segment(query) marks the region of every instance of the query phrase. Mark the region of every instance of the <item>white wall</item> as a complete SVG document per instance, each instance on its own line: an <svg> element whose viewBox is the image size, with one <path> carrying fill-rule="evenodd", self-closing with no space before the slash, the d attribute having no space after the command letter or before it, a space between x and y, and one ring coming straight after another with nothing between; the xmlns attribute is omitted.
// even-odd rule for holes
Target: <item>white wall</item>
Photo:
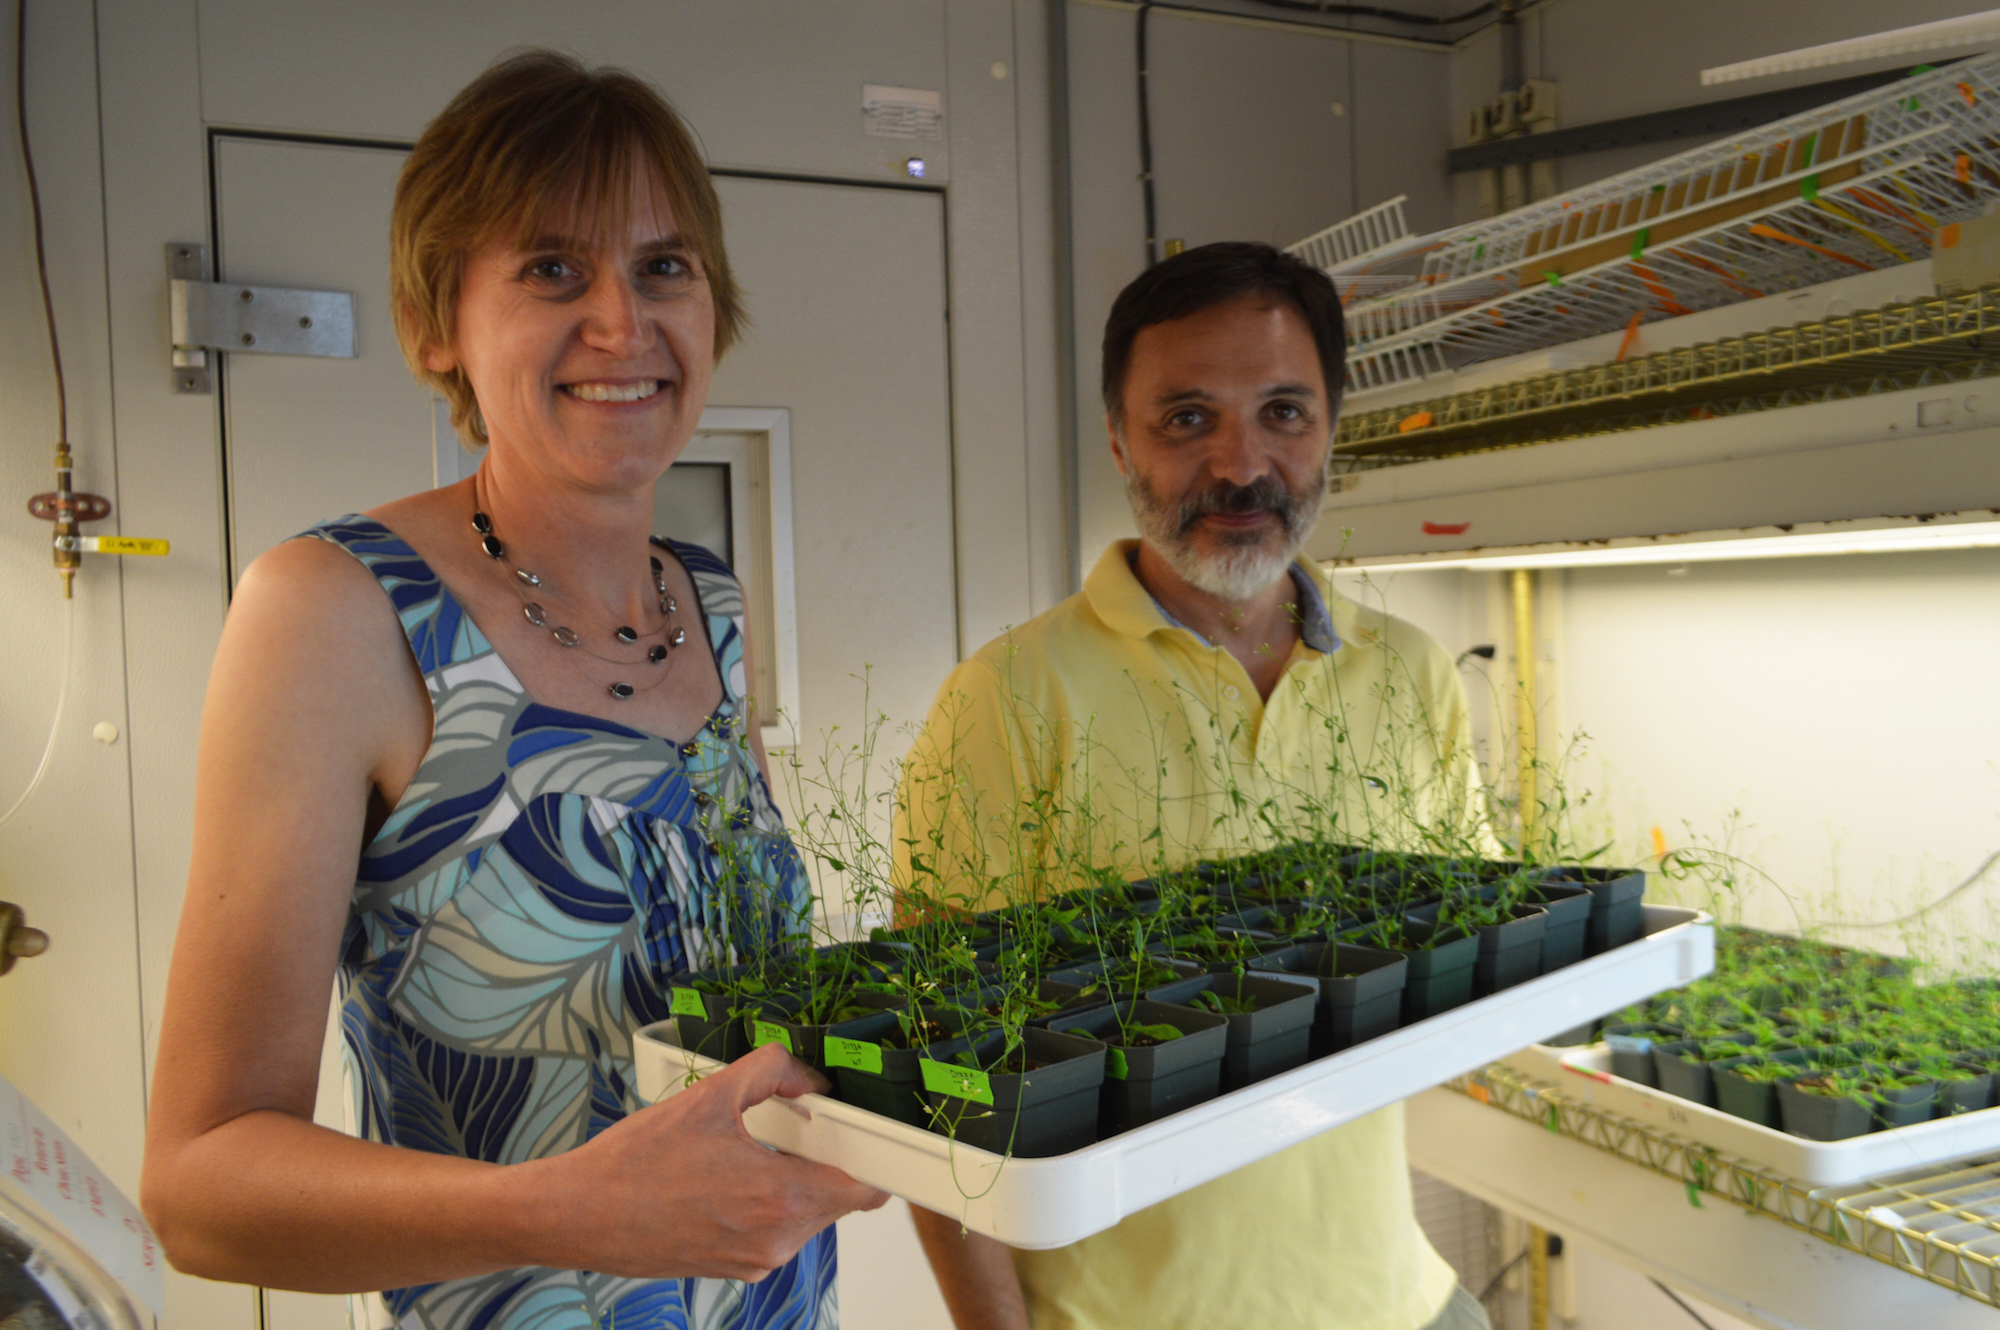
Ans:
<svg viewBox="0 0 2000 1330"><path fill-rule="evenodd" d="M2000 868L1918 927L1856 927L1902 917L1964 881L2000 847L2000 569L2000 551L1974 550L1559 571L1541 573L1538 659L1543 753L1572 738L1578 742L1565 784L1592 797L1575 822L1579 839L1611 840L1622 863L1652 860L1654 826L1670 847L1727 852L1746 862L1721 908L1759 926L1845 925L1840 934L1864 945L1992 966ZM1455 654L1482 640L1500 649L1492 665L1466 660L1462 669L1489 760L1495 716L1507 725L1511 639L1500 575L1445 570L1336 577L1343 591L1425 627ZM1654 891L1684 890L1656 880Z"/></svg>

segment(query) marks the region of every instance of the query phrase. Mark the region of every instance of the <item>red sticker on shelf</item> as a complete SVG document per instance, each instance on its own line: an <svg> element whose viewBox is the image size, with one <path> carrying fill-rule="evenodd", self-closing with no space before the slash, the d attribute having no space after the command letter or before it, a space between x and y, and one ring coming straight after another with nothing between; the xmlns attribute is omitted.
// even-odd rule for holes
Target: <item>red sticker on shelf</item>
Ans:
<svg viewBox="0 0 2000 1330"><path fill-rule="evenodd" d="M1469 528L1471 524L1467 522L1461 523L1439 523L1424 521L1421 526L1424 534L1434 536L1454 536L1464 534Z"/></svg>

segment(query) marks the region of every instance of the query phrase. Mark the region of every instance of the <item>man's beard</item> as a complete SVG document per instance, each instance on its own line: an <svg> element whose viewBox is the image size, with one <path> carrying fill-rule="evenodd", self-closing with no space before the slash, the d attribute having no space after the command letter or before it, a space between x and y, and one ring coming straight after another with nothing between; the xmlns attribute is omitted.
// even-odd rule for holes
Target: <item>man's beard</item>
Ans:
<svg viewBox="0 0 2000 1330"><path fill-rule="evenodd" d="M1275 474L1268 474L1244 487L1224 482L1172 504L1159 496L1134 466L1126 475L1128 496L1140 533L1190 585L1232 604L1247 601L1277 582L1300 552L1318 519L1328 482L1330 457L1299 490L1287 489ZM1199 519L1211 513L1244 513L1268 509L1279 520L1276 532L1265 526L1241 531L1211 530L1212 538L1223 547L1213 554L1203 549L1194 532Z"/></svg>

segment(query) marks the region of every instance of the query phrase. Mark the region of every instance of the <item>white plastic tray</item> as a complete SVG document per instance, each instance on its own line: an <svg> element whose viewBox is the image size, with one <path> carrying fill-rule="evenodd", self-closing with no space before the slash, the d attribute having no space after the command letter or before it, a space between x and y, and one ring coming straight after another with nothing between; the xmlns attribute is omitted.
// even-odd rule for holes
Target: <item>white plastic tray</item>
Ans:
<svg viewBox="0 0 2000 1330"><path fill-rule="evenodd" d="M1785 1133L1610 1074L1611 1053L1601 1044L1582 1048L1539 1047L1502 1059L1512 1069L1557 1084L1572 1098L1772 1170L1812 1186L1840 1185L1880 1177L1912 1168L2000 1150L2000 1109L1988 1109L1835 1142L1817 1142Z"/></svg>
<svg viewBox="0 0 2000 1330"><path fill-rule="evenodd" d="M1617 949L1069 1154L1041 1159L1004 1158L822 1096L767 1100L744 1113L745 1126L756 1139L784 1152L819 1161L1018 1248L1052 1248L1076 1242L1140 1210L1609 1011L1695 979L1713 969L1714 943L1709 917L1687 909L1645 906L1645 937ZM671 1021L639 1030L634 1048L639 1092L648 1101L665 1098L725 1064L680 1049Z"/></svg>

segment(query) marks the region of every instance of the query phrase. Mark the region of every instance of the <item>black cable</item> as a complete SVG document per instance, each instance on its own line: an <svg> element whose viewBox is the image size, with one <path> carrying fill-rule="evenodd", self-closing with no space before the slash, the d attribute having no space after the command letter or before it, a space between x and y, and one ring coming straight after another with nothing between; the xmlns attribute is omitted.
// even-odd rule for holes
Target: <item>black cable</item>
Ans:
<svg viewBox="0 0 2000 1330"><path fill-rule="evenodd" d="M1142 3L1138 6L1136 28L1137 96L1140 160L1140 180L1142 184L1147 268L1158 262L1156 211L1153 172L1148 85L1148 19L1152 4Z"/></svg>
<svg viewBox="0 0 2000 1330"><path fill-rule="evenodd" d="M16 98L17 124L31 204L36 258L56 384L59 427L58 450L65 453L68 447L66 389L45 252L43 215L28 128L25 86L25 61L27 0L19 0L17 9Z"/></svg>
<svg viewBox="0 0 2000 1330"><path fill-rule="evenodd" d="M1715 1327L1699 1314L1685 1301L1669 1287L1657 1279L1652 1279L1651 1282L1665 1294L1691 1318L1705 1330L1715 1330Z"/></svg>
<svg viewBox="0 0 2000 1330"><path fill-rule="evenodd" d="M1478 1295L1478 1301L1484 1303L1496 1291L1506 1275L1529 1256L1530 1248L1524 1247L1517 1255L1501 1266Z"/></svg>

